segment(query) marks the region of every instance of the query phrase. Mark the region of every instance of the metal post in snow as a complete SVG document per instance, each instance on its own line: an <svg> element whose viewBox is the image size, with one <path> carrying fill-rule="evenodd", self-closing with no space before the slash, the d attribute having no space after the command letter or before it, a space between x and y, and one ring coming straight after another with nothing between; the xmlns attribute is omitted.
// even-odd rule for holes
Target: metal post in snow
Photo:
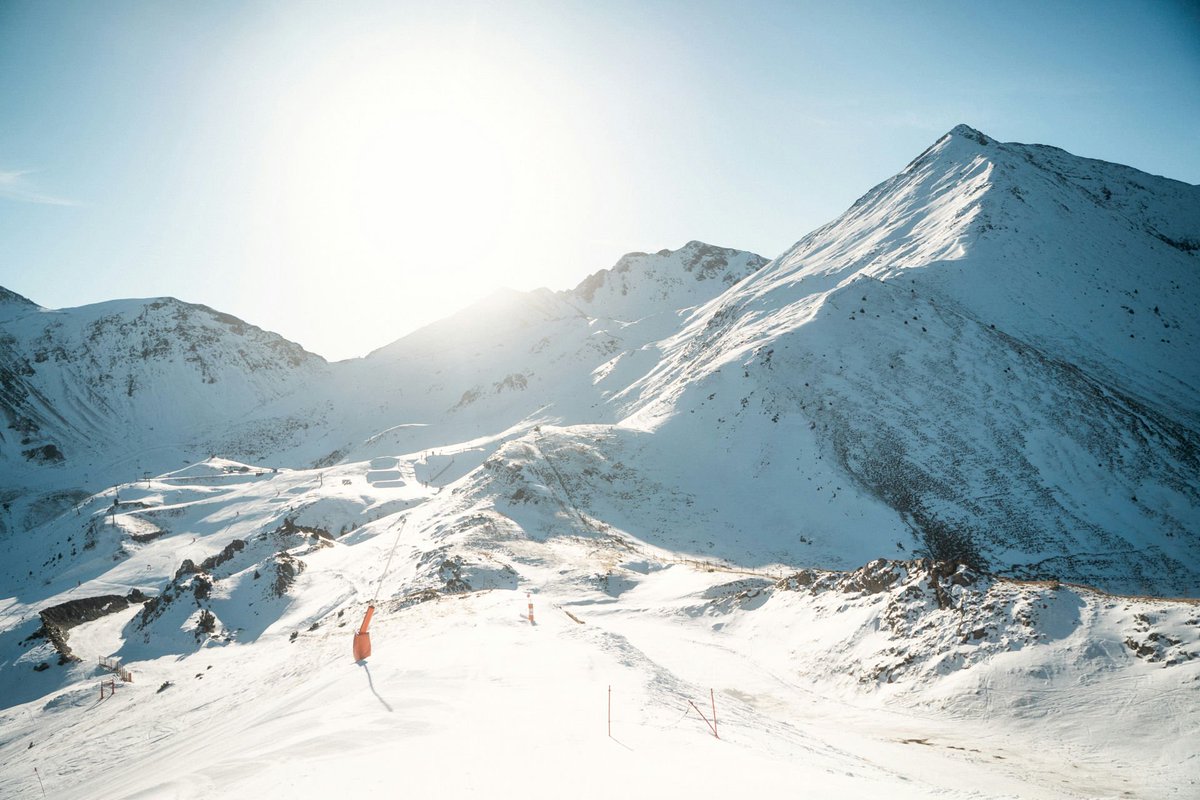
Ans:
<svg viewBox="0 0 1200 800"><path fill-rule="evenodd" d="M40 774L35 766L34 768L35 774L37 776L40 787L44 798L46 797L44 786L40 777Z"/></svg>
<svg viewBox="0 0 1200 800"><path fill-rule="evenodd" d="M713 727L714 737L719 739L719 736L717 732L717 716L715 706L715 695L714 690L710 687L710 699L712 704L713 718Z"/></svg>
<svg viewBox="0 0 1200 800"><path fill-rule="evenodd" d="M695 704L694 702L689 699L688 703L706 723L706 724L713 733L716 738L716 731L713 725L703 713Z"/></svg>

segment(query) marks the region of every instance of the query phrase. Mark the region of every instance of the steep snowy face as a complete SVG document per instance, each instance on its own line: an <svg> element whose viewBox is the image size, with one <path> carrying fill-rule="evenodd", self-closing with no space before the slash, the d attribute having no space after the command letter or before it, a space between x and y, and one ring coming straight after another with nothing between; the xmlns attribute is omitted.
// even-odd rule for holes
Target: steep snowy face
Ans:
<svg viewBox="0 0 1200 800"><path fill-rule="evenodd" d="M882 278L904 269L963 257L972 235L972 223L981 211L980 201L993 188L996 165L987 153L993 141L962 125L936 142L898 174L872 189L836 220L809 234L777 259L760 276L762 289L803 276L813 280L819 278L829 286L860 273Z"/></svg>
<svg viewBox="0 0 1200 800"><path fill-rule="evenodd" d="M1196 320L1184 312L1200 298L1200 255L1191 243L1200 239L1200 189L1038 146L1004 145L961 125L835 220L705 308L665 347L662 362L626 394L636 410L625 424L655 433L663 447L707 437L719 445L718 456L752 471L789 469L797 483L791 500L797 527L840 567L836 553L871 549L888 556L915 547L948 558L950 551L1013 574L1078 580L1126 591L1193 594L1200 590L1200 443ZM897 512L898 526L857 527L828 513L836 505L859 506L880 499ZM713 499L737 492L719 485Z"/></svg>
<svg viewBox="0 0 1200 800"><path fill-rule="evenodd" d="M1075 363L1113 385L1126 388L1172 417L1184 418L1193 429L1200 423L1200 361L1193 356L1200 344L1198 318L1190 311L1200 293L1200 188L1125 167L1075 156L1053 147L990 142L981 149L995 166L991 190L979 203L975 240L968 247L970 261L956 268L927 270L924 276L929 293L960 304L966 313L999 326L1056 357Z"/></svg>
<svg viewBox="0 0 1200 800"><path fill-rule="evenodd" d="M194 448L204 448L210 428L241 417L255 407L293 391L326 370L326 362L297 345L226 314L169 298L115 301L66 310L48 310L5 297L5 307L22 311L0 317L0 407L6 420L0 435L0 462L17 474L24 468L131 459L136 463L145 452L145 468L179 466L156 458L150 449L187 454Z"/></svg>
<svg viewBox="0 0 1200 800"><path fill-rule="evenodd" d="M1025 340L1052 356L1080 365L1109 382L1127 387L1169 414L1200 424L1200 361L1192 356L1200 345L1199 321L1189 310L1200 293L1200 187L1143 173L1129 167L1078 157L1053 147L998 142L962 124L935 143L897 175L873 189L836 220L808 235L751 280L737 303L744 308L752 299L772 307L809 297L859 279L898 280L943 304Z"/></svg>

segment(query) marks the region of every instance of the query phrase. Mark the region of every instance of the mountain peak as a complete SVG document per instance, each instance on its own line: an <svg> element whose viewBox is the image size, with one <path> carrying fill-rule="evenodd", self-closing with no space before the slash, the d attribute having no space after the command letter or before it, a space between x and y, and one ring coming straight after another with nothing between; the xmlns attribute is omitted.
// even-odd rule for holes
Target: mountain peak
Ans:
<svg viewBox="0 0 1200 800"><path fill-rule="evenodd" d="M712 245L694 239L677 250L664 249L652 254L637 252L625 254L611 269L601 270L589 276L569 293L587 304L598 303L612 313L622 316L632 313L641 316L663 310L675 310L705 302L766 264L768 260L753 253Z"/></svg>
<svg viewBox="0 0 1200 800"><path fill-rule="evenodd" d="M981 132L965 124L958 124L945 136L963 138L981 145L987 146L994 143L995 141Z"/></svg>

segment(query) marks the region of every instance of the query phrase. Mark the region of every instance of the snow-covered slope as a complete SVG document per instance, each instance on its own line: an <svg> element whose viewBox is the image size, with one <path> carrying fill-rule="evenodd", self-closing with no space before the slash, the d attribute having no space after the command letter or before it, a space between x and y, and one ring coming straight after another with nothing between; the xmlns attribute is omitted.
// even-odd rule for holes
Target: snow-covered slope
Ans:
<svg viewBox="0 0 1200 800"><path fill-rule="evenodd" d="M505 290L376 351L363 359L334 364L331 376L303 394L310 405L281 412L273 405L268 411L280 417L316 421L290 451L222 449L246 457L281 459L296 464L371 457L504 436L542 423L569 424L617 421L625 412L614 396L658 363L658 340L675 332L693 311L765 264L766 259L751 253L691 242L678 250L627 254L611 269L593 274L573 290L520 292Z"/></svg>
<svg viewBox="0 0 1200 800"><path fill-rule="evenodd" d="M0 299L0 402L7 424L0 434L0 465L12 479L1 529L25 529L93 490L147 471L157 472L216 453L278 465L301 466L479 441L479 457L462 459L444 478L455 477L478 465L495 444L538 423L613 422L622 415L609 398L657 362L656 339L675 330L689 311L767 262L753 254L692 242L679 250L627 255L610 271L600 271L571 291L502 292L365 357L331 365L279 337L216 311L170 299L119 301L52 312L8 291Z"/></svg>
<svg viewBox="0 0 1200 800"><path fill-rule="evenodd" d="M1196 595L1200 590L1200 439L1197 429L1197 319L1184 311L1200 294L1200 253L1187 243L1200 239L1200 189L1037 146L1002 145L961 126L834 221L706 307L666 347L662 363L629 390L637 408L626 424L654 432L667 449L707 434L728 445L711 452L745 465L744 480L787 470L795 477L791 524L836 554L825 566L851 567L862 549L899 557L904 546L965 558L1013 575L1073 579L1124 591ZM879 499L896 512L888 524L856 527L846 519L811 526L812 509L830 507L833 487L849 515Z"/></svg>
<svg viewBox="0 0 1200 800"><path fill-rule="evenodd" d="M266 404L322 377L327 363L293 343L221 312L169 298L114 301L71 309L48 311L8 292L0 319L0 410L5 424L0 432L0 467L8 477L8 488L25 487L24 497L43 488L42 501L51 503L57 494L128 479L147 470L156 473L210 453L214 433ZM20 514L8 527L25 527ZM34 521L44 516L32 508Z"/></svg>
<svg viewBox="0 0 1200 800"><path fill-rule="evenodd" d="M54 312L29 305L25 314L11 314L3 322L6 374L12 378L2 397L9 430L20 436L5 435L1 455L8 461L53 463L92 453L110 455L115 451L185 440L215 421L235 418L323 372L324 361L282 338L206 307L166 299L116 301Z"/></svg>
<svg viewBox="0 0 1200 800"><path fill-rule="evenodd" d="M821 796L987 797L1188 797L1200 776L1186 732L1199 723L1200 631L1193 603L1114 597L1075 587L998 580L946 564L877 561L849 574L699 561L577 514L577 488L553 473L563 458L532 434L440 493L415 479L418 456L280 473L218 459L119 489L120 505L98 496L43 529L41 543L7 549L4 562L16 574L49 551L79 545L57 572L4 578L14 592L0 610L0 795L73 797L188 797L198 792L295 799L327 796L351 774L358 791L427 790L455 798L514 791L529 797L605 797L630 784L640 793L765 791L800 782ZM371 658L355 665L350 641L369 599L377 597ZM525 495L495 493L496 475L530 475ZM97 661L117 659L133 680L125 684ZM518 452L532 459L518 469L508 460ZM119 726L119 746L101 734ZM605 780L578 781L600 767Z"/></svg>
<svg viewBox="0 0 1200 800"><path fill-rule="evenodd" d="M564 299L584 309L591 317L621 321L626 326L635 324L645 329L657 323L653 341L671 334L678 329L680 317L762 268L768 260L754 254L693 241L676 251L664 250L654 254L631 253L624 256L610 269L596 272L564 295Z"/></svg>
<svg viewBox="0 0 1200 800"><path fill-rule="evenodd" d="M1200 442L1195 351L1200 189L1039 146L1003 144L962 126L775 261L693 242L676 251L630 255L569 291L503 292L358 360L329 365L283 341L212 311L171 301L124 301L56 313L0 292L5 411L44 457L26 457L4 430L4 530L0 531L0 796L121 797L195 796L324 797L351 784L360 791L544 797L769 792L800 785L816 796L985 797L1194 797L1200 774L1190 735L1200 722L1200 622L1194 597L1200 594ZM374 600L374 655L354 665L350 637ZM116 681L99 659L118 658L134 682ZM119 754L105 730L121 727Z"/></svg>
<svg viewBox="0 0 1200 800"><path fill-rule="evenodd" d="M39 310L39 306L28 299L10 290L0 287L0 320L7 320L13 317L19 316Z"/></svg>
<svg viewBox="0 0 1200 800"><path fill-rule="evenodd" d="M799 277L833 286L858 276L900 282L955 309L1114 383L1195 424L1200 406L1200 364L1190 356L1198 347L1196 316L1188 312L1200 285L1200 187L1143 173L1128 167L1079 157L1049 146L1000 143L966 126L958 126L896 175L861 198L845 215L801 240L756 277L757 287L744 289L754 296Z"/></svg>

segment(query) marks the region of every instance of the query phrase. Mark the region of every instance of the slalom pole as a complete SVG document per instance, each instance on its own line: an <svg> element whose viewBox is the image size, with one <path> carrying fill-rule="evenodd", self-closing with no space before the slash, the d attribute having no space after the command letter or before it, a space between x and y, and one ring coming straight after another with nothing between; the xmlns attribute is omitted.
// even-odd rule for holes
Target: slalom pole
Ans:
<svg viewBox="0 0 1200 800"><path fill-rule="evenodd" d="M38 771L37 767L34 767L35 775L36 775L44 798L46 797L44 786L40 777L40 773Z"/></svg>
<svg viewBox="0 0 1200 800"><path fill-rule="evenodd" d="M688 699L689 704L705 722L706 724L713 733L715 738L718 738L715 726L708 719L692 700Z"/></svg>

